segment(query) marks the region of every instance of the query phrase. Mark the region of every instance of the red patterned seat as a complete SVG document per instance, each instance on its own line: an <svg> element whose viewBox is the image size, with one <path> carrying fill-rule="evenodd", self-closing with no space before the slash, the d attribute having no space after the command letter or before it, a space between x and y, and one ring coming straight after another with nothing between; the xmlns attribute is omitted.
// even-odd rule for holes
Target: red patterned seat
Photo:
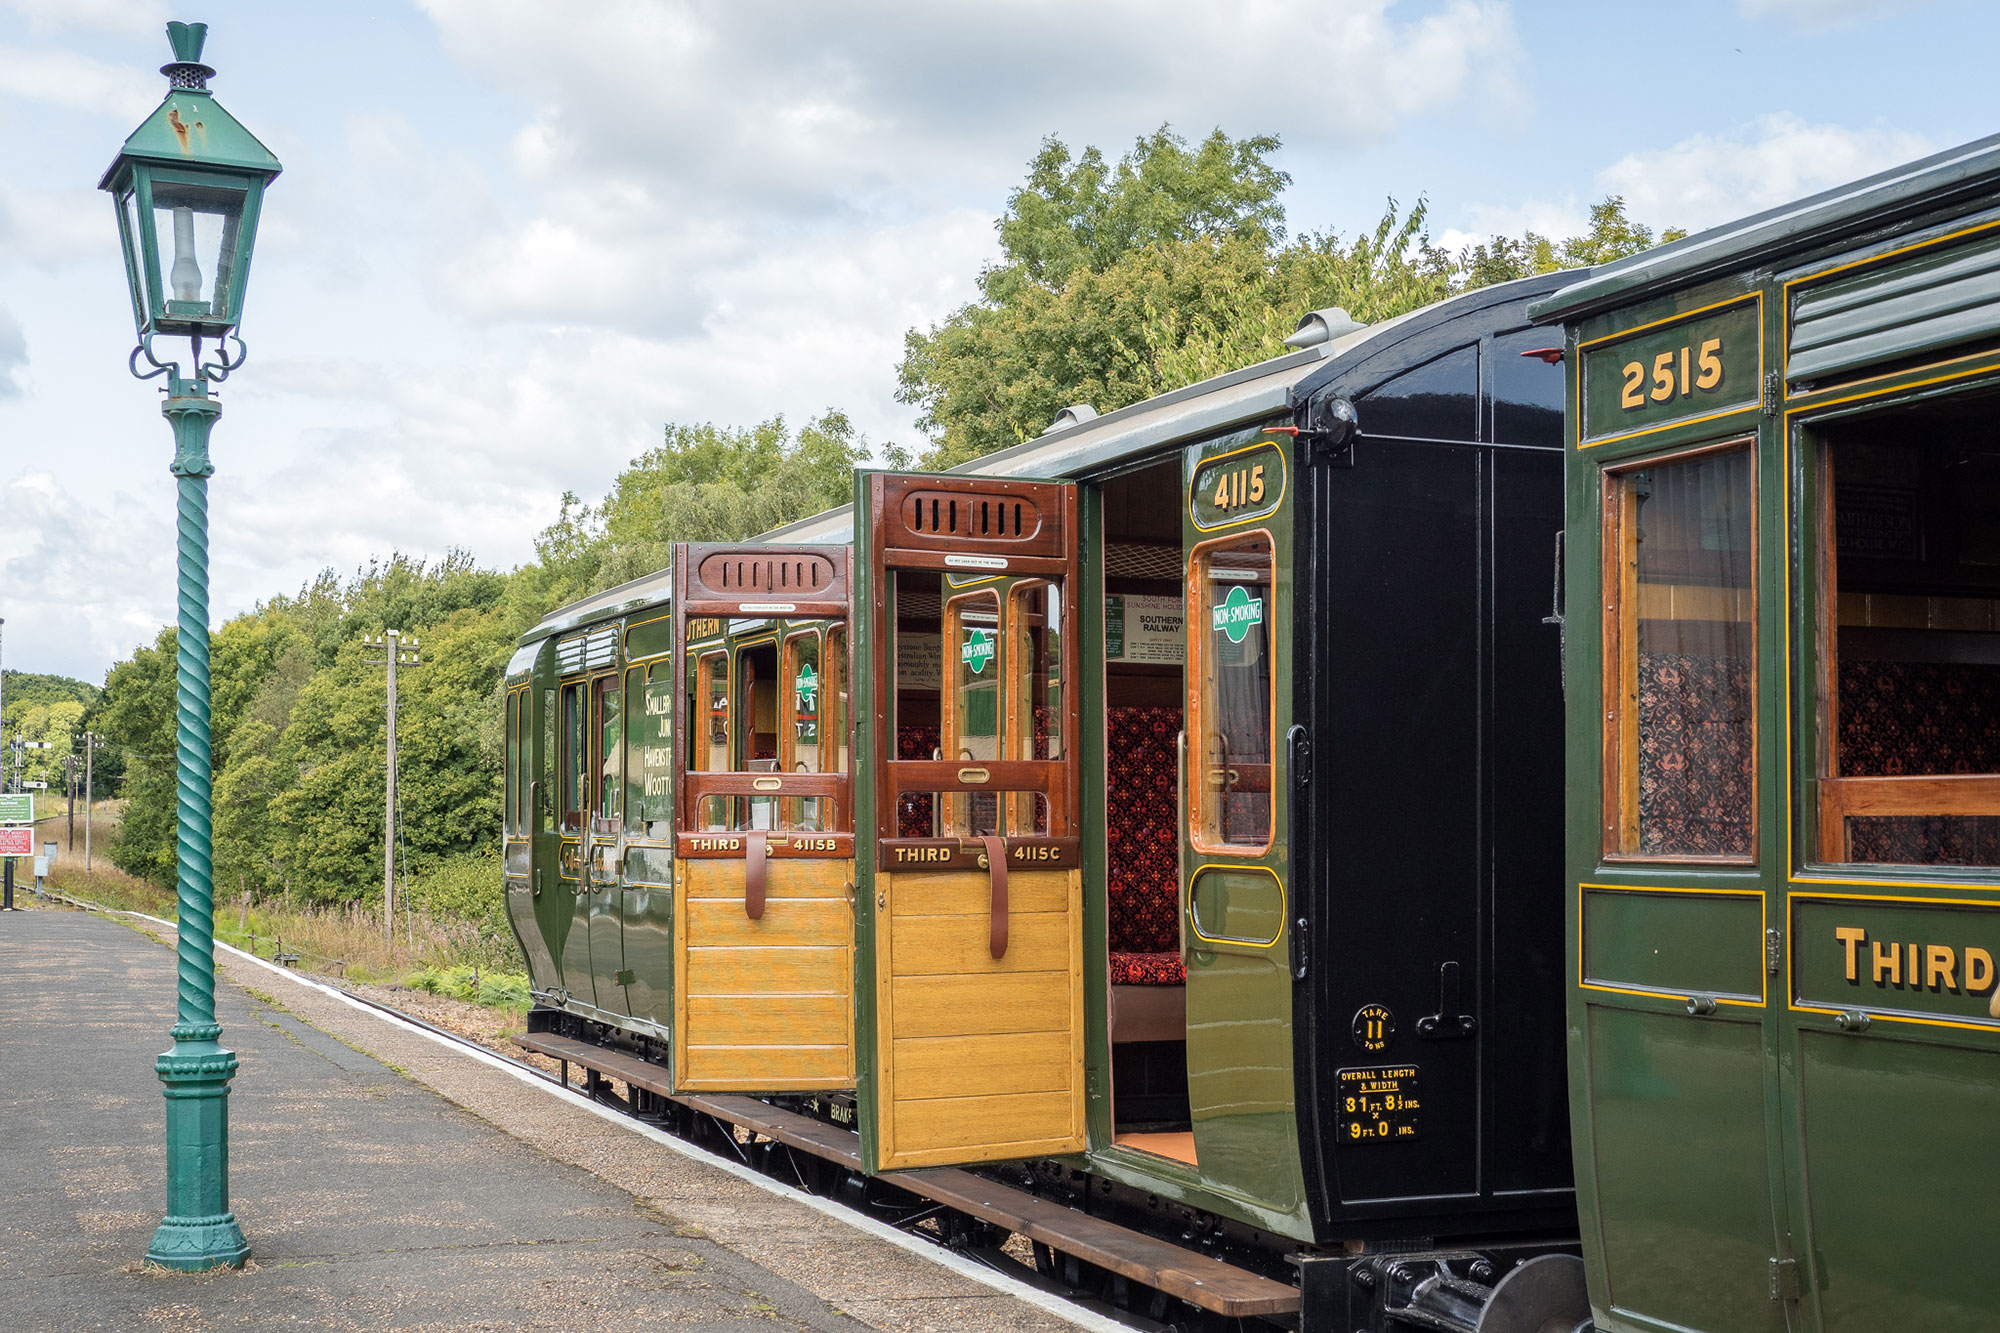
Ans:
<svg viewBox="0 0 2000 1333"><path fill-rule="evenodd" d="M1182 726L1180 709L1127 707L1107 710L1107 766L1108 937L1112 985L1184 985L1185 974L1179 953L1179 831L1176 804L1176 738Z"/></svg>
<svg viewBox="0 0 2000 1333"><path fill-rule="evenodd" d="M935 837L933 813L934 797L928 794L905 794L900 798L897 813L897 831L899 837L909 839ZM928 760L934 758L940 743L940 729L936 726L904 726L897 729L897 760Z"/></svg>
<svg viewBox="0 0 2000 1333"><path fill-rule="evenodd" d="M2000 668L1981 663L1845 660L1839 666L1839 766L1850 777L2000 773ZM1848 851L1854 861L1905 864L2000 865L2000 821L1986 816L1870 816L1850 822Z"/></svg>

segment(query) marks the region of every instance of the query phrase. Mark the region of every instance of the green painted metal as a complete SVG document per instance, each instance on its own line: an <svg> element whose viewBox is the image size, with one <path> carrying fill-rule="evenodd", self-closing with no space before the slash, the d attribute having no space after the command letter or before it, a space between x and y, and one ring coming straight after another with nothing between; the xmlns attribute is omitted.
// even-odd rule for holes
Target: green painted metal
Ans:
<svg viewBox="0 0 2000 1333"><path fill-rule="evenodd" d="M856 525L851 561L850 673L853 722L850 746L855 837L855 919L854 964L856 1095L858 1140L864 1171L872 1174L879 1169L879 1096L874 1073L880 1061L876 996L876 804L880 797L876 780L883 732L894 725L894 719L873 719L873 699L863 694L864 683L876 680L875 665L888 657L877 640L876 616L866 611L880 603L892 635L897 619L894 578L877 585L875 565L880 536L871 522ZM853 475L853 512L869 514L869 487L874 471L857 469ZM887 695L894 704L893 678Z"/></svg>
<svg viewBox="0 0 2000 1333"><path fill-rule="evenodd" d="M2000 870L1967 866L1831 866L1818 864L1823 547L1822 428L1950 396L1971 411L2000 385L2000 291L1985 291L1988 239L2000 211L2000 139L1986 140L1612 267L1550 300L1547 313L1567 316L1571 394L1594 346L1609 348L1754 295L1765 359L1761 401L1723 415L1595 441L1572 414L1565 557L1571 1105L1580 1217L1596 1325L1606 1333L1656 1333L1667 1326L1716 1333L1836 1333L1889 1327L1968 1328L2000 1325L2000 1295L1983 1276L1993 1178L1990 1128L2000 1109L2000 1026L1988 967L2000 967ZM1606 858L1602 852L1605 690L1602 515L1606 470L1745 438L1754 450L1757 533L1755 865L1737 867Z"/></svg>
<svg viewBox="0 0 2000 1333"><path fill-rule="evenodd" d="M162 68L172 86L162 102L130 136L101 178L99 188L113 194L137 330L142 340L155 333L221 338L240 322L265 186L283 170L280 161L208 92L206 81L215 71L180 54L202 49L206 25L168 24L177 62ZM214 218L220 232L212 261L217 271L196 277L214 282L211 300L175 298L175 275L163 269L155 203L175 211L174 268L194 258L179 252L195 245L195 213Z"/></svg>
<svg viewBox="0 0 2000 1333"><path fill-rule="evenodd" d="M1761 396L1761 329L1755 304L1747 302L1647 329L1588 348L1583 352L1583 419L1585 439L1658 428L1669 423L1755 404Z"/></svg>
<svg viewBox="0 0 2000 1333"><path fill-rule="evenodd" d="M166 1096L168 1211L149 1246L148 1261L183 1271L242 1265L250 1249L229 1207L227 1097L238 1060L221 1044L214 1003L210 690L209 662L207 478L214 472L208 456L208 437L221 409L200 381L173 376L163 411L175 431L176 451L171 469L178 489L177 593L177 1021L171 1030L174 1045L155 1062Z"/></svg>
<svg viewBox="0 0 2000 1333"><path fill-rule="evenodd" d="M1271 649L1273 830L1269 851L1253 855L1215 855L1197 849L1183 820L1182 862L1188 914L1181 924L1187 940L1187 1066L1200 1189L1206 1207L1300 1239L1312 1239L1297 1126L1290 937L1286 900L1289 877L1289 802L1282 799L1285 737L1291 721L1291 608L1294 596L1289 449L1258 426L1182 448L1184 554L1218 538L1261 531L1270 534L1275 569L1268 599L1238 599L1225 624L1189 628L1239 642L1253 619L1269 627ZM1199 738L1190 731L1188 769L1191 783ZM1250 607L1250 601L1275 600L1277 606Z"/></svg>

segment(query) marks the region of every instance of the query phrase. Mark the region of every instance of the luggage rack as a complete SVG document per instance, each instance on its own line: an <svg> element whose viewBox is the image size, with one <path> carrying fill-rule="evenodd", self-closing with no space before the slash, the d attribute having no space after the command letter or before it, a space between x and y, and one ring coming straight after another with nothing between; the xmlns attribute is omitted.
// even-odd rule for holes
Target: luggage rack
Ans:
<svg viewBox="0 0 2000 1333"><path fill-rule="evenodd" d="M1226 1318L1296 1315L1300 1307L1299 1289L958 1168L926 1168L881 1173L878 1179ZM512 1039L522 1048L614 1079L857 1172L861 1162L855 1133L745 1096L672 1094L659 1067L630 1055L550 1033L529 1033Z"/></svg>

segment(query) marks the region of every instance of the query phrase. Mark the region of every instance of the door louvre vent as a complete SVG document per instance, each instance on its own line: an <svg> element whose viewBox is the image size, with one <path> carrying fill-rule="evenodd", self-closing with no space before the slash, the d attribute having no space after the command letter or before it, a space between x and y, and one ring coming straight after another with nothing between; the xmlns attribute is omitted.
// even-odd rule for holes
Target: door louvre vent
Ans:
<svg viewBox="0 0 2000 1333"><path fill-rule="evenodd" d="M836 581L836 564L830 557L816 554L765 554L740 550L713 553L701 559L694 573L699 586L711 595L753 597L817 596L830 590Z"/></svg>
<svg viewBox="0 0 2000 1333"><path fill-rule="evenodd" d="M905 530L917 536L958 538L1000 542L1031 541L1041 533L1044 517L1032 496L996 496L915 489L902 498L900 517Z"/></svg>

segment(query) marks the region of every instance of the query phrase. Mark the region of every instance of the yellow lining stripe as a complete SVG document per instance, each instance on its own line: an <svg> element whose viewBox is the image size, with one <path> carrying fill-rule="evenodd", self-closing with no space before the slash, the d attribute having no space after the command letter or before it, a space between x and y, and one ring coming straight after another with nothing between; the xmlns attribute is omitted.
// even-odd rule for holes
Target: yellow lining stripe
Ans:
<svg viewBox="0 0 2000 1333"><path fill-rule="evenodd" d="M1838 1014L1854 1009L1868 1014L1870 1018L1918 1025L1990 1032L2000 1030L2000 1021L1970 1021L1930 1018L1874 1010L1865 1005L1828 1007L1796 1004L1796 983L1793 967L1796 948L1788 947L1786 953L1786 998L1788 1011L1797 1013ZM1983 908L1990 910L2000 907L2000 903L1983 903L1973 900L1866 894L1834 894L1791 891L1787 893L1786 924L1788 934L1795 941L1793 907L1795 900L1804 899L1828 902L1895 903Z"/></svg>
<svg viewBox="0 0 2000 1333"><path fill-rule="evenodd" d="M1579 882L1577 902L1577 984L1579 989L1652 998L1689 999L1702 994L1718 1003L1745 1008L1764 1008L1768 1003L1769 972L1761 953L1768 926L1768 899L1762 887L1726 888L1612 884ZM1762 988L1761 998L1754 1000L1696 991L1617 987L1588 981L1584 973L1584 893L1589 890L1628 893L1650 893L1685 896L1755 897L1759 899L1760 915L1758 970Z"/></svg>
<svg viewBox="0 0 2000 1333"><path fill-rule="evenodd" d="M1285 936L1288 897L1285 883L1275 870L1263 865L1210 865L1196 867L1188 880L1187 921L1197 938L1209 943L1225 944L1268 949L1276 946ZM1270 876L1277 885L1280 896L1279 933L1269 941L1260 941L1224 936L1209 936L1201 931L1194 903L1195 899L1194 886L1205 873L1232 873L1262 872Z"/></svg>
<svg viewBox="0 0 2000 1333"><path fill-rule="evenodd" d="M1576 395L1577 450L1581 451L1646 436L1664 430L1696 425L1759 408L1761 401L1766 370L1763 290L1753 292L1614 332L1577 344ZM1757 364L1752 397L1745 403L1700 416L1684 418L1637 430L1596 437L1585 443L1582 388L1586 350L1603 344L1623 339L1644 331L1693 319L1697 316L1751 302L1756 306Z"/></svg>
<svg viewBox="0 0 2000 1333"><path fill-rule="evenodd" d="M1206 533L1218 532L1231 527L1264 519L1278 511L1288 490L1289 463L1281 442L1274 439L1261 439L1255 442L1199 461L1188 481L1187 502L1190 523L1199 531ZM1236 455L1260 450L1271 450L1279 460L1280 485L1277 494L1267 508L1211 526L1204 526L1196 516L1195 499L1195 478L1202 469Z"/></svg>

